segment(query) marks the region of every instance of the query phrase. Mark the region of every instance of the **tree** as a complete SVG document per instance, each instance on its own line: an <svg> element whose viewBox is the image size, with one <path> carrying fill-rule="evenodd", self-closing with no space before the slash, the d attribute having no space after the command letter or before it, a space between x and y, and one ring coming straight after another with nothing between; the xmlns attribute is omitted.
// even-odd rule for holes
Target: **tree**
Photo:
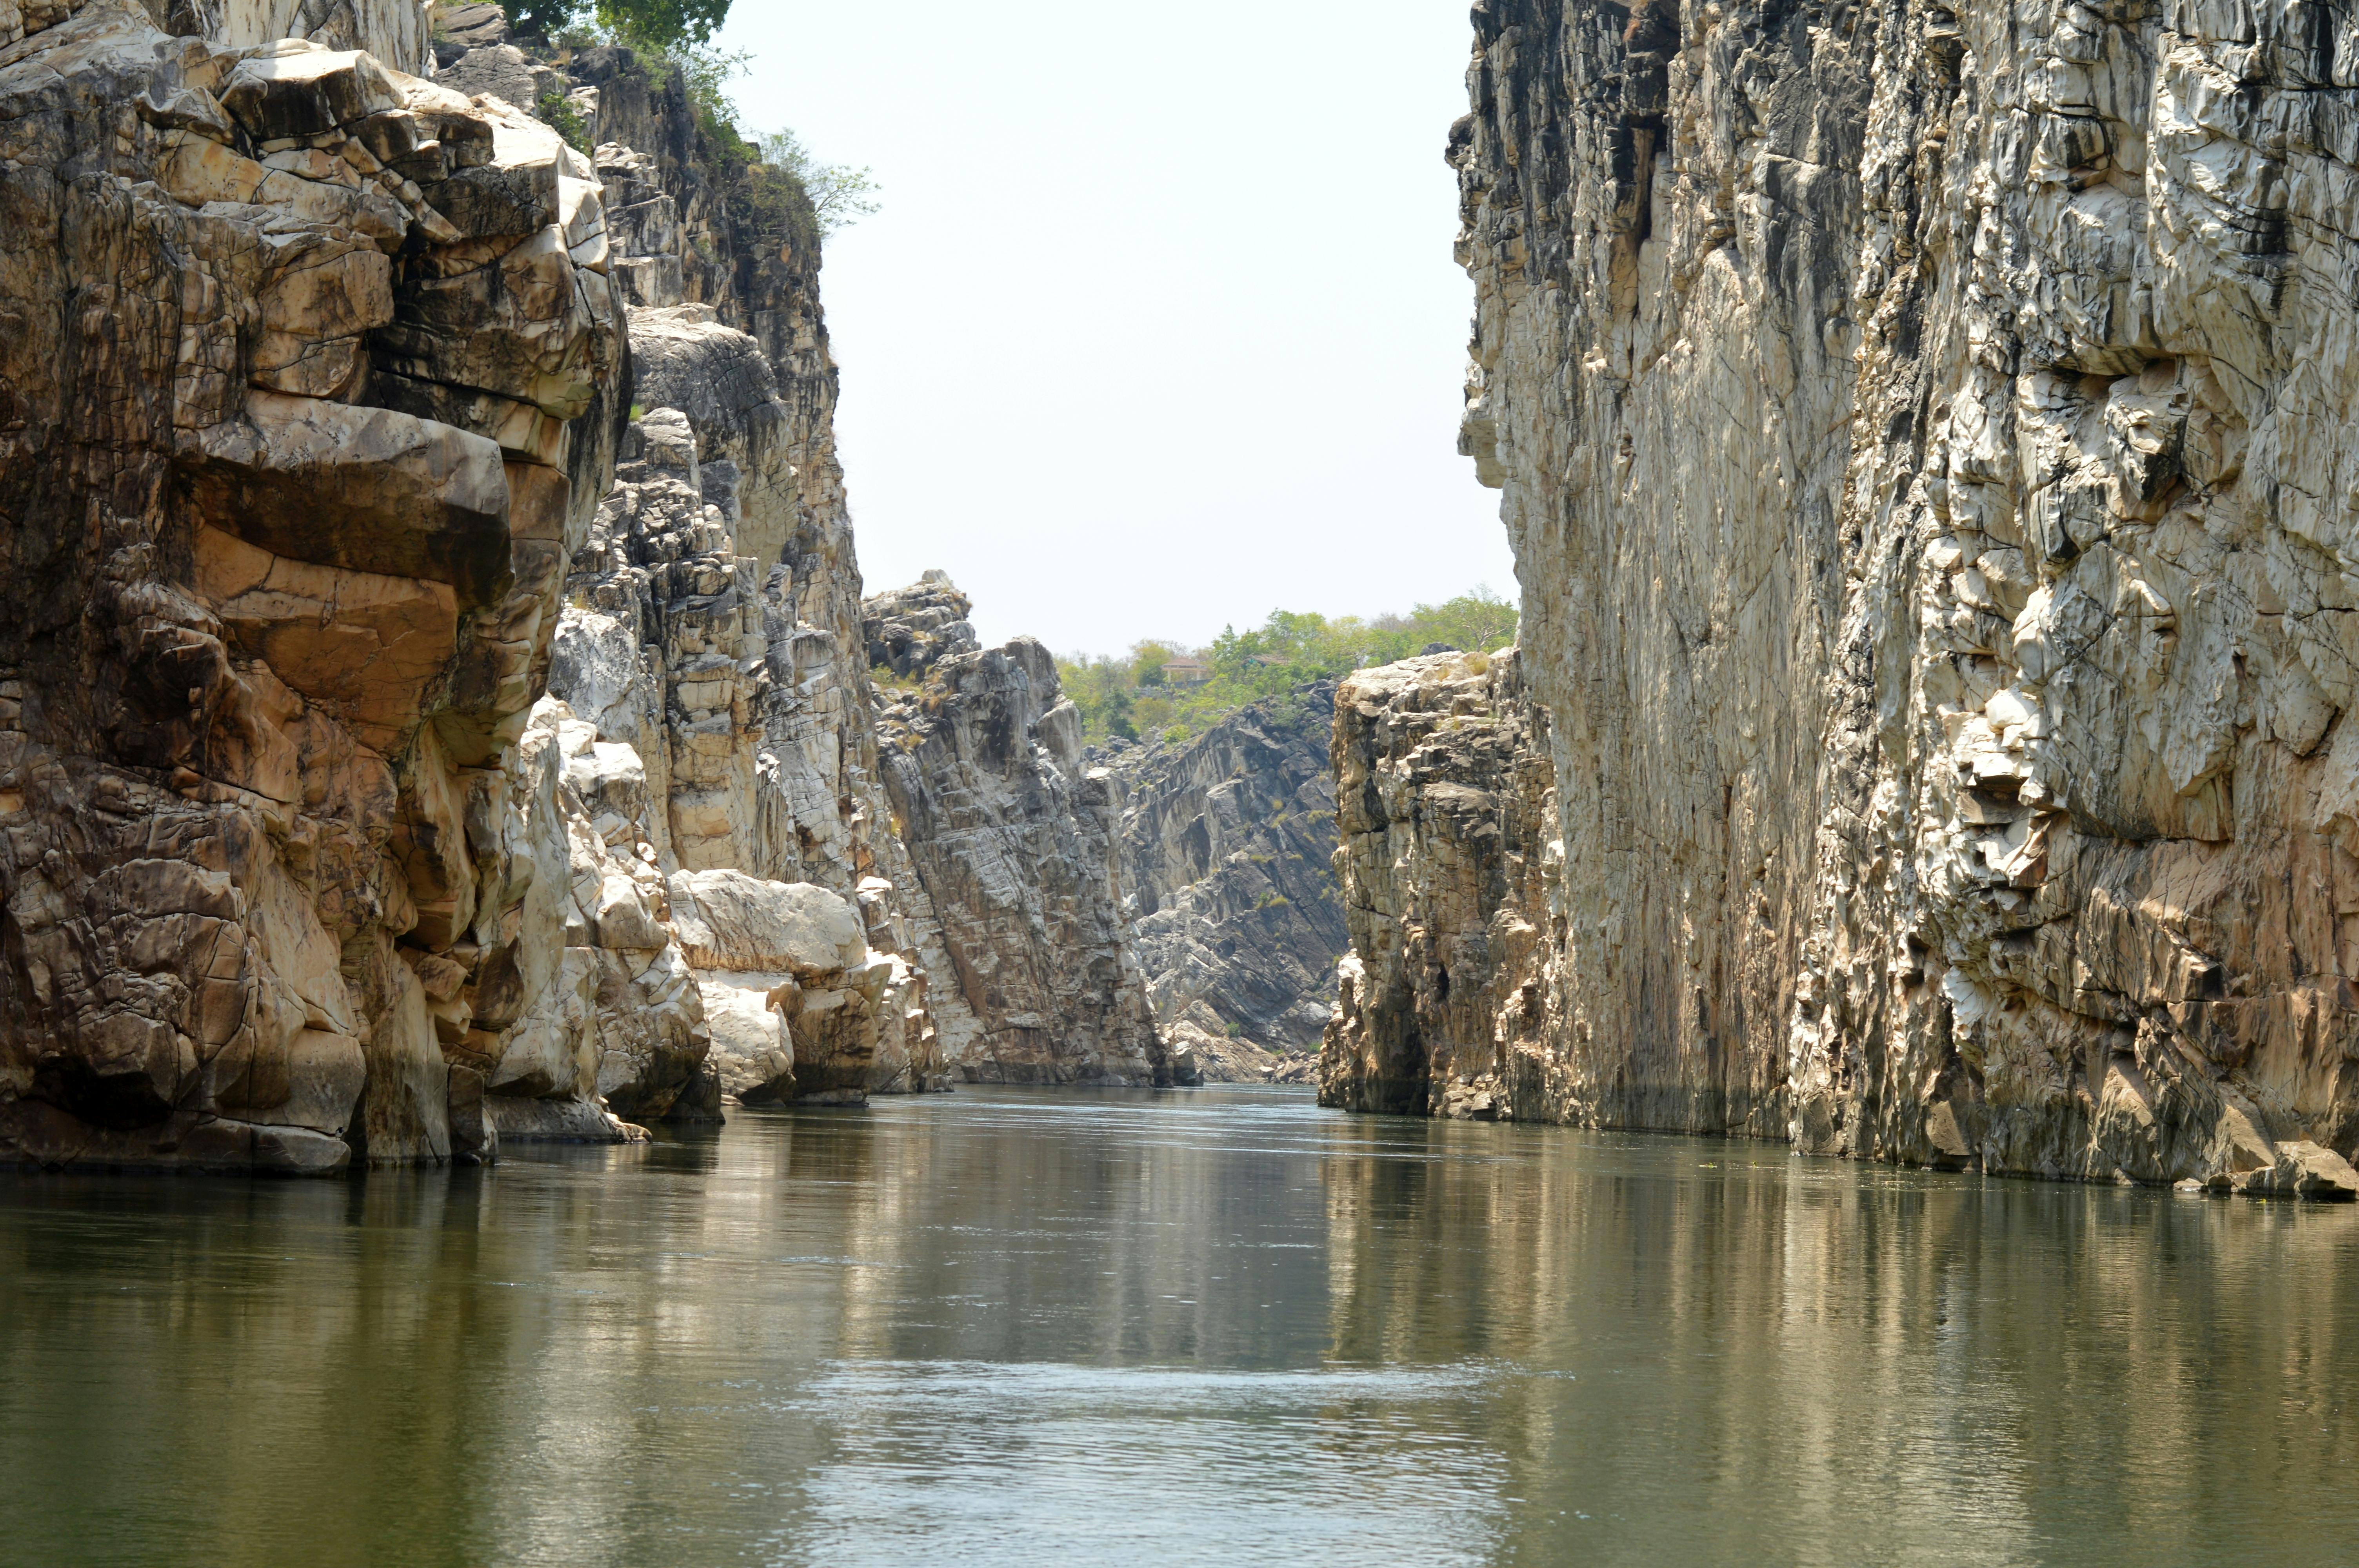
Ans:
<svg viewBox="0 0 2359 1568"><path fill-rule="evenodd" d="M503 10L511 27L517 33L553 39L576 22L582 8L581 0L503 0Z"/></svg>
<svg viewBox="0 0 2359 1568"><path fill-rule="evenodd" d="M821 238L879 211L878 188L868 168L819 164L791 130L763 135L758 145L762 162L793 176L801 183L813 207Z"/></svg>
<svg viewBox="0 0 2359 1568"><path fill-rule="evenodd" d="M1501 599L1486 585L1479 585L1473 590L1437 606L1419 604L1412 615L1412 624L1430 633L1432 638L1472 652L1493 652L1515 640L1520 620L1517 607Z"/></svg>
<svg viewBox="0 0 2359 1568"><path fill-rule="evenodd" d="M686 45L704 45L727 18L732 0L595 0L598 24L620 41L643 43L661 51Z"/></svg>
<svg viewBox="0 0 2359 1568"><path fill-rule="evenodd" d="M658 52L705 44L726 19L732 0L502 0L503 8L511 25L519 32L553 39L579 23L585 12L593 11L598 26L621 43L640 45Z"/></svg>

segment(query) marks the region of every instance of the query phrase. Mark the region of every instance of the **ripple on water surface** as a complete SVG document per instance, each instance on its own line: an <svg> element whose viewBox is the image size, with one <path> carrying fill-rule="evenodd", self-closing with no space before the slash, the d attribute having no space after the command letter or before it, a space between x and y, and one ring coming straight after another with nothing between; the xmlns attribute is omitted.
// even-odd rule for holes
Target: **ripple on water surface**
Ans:
<svg viewBox="0 0 2359 1568"><path fill-rule="evenodd" d="M0 1183L0 1563L2151 1563L2310 1560L2359 1526L2349 1475L2359 1455L2359 1211L1942 1176L1795 1158L1774 1145L1339 1116L1285 1090L1168 1094L987 1091L881 1102L865 1113L747 1113L724 1130L625 1151L522 1151L491 1173L383 1173L346 1184L30 1177Z"/></svg>

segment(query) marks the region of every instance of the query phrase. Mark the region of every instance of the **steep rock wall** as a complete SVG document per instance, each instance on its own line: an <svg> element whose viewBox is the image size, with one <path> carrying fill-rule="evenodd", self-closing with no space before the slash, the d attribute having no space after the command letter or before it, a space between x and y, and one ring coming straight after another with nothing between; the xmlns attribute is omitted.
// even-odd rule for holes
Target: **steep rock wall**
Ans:
<svg viewBox="0 0 2359 1568"><path fill-rule="evenodd" d="M931 993L943 1067L971 1082L1159 1084L1173 1078L1133 947L1119 881L1116 795L1111 772L1084 764L1078 709L1063 698L1052 655L1028 637L990 650L974 650L966 597L940 572L920 583L868 600L864 643L884 670L897 657L917 688L879 687L879 738L896 836L906 846L918 875L910 918L926 969L937 978Z"/></svg>
<svg viewBox="0 0 2359 1568"><path fill-rule="evenodd" d="M899 845L879 830L885 816L860 634L860 581L832 427L836 382L818 300L819 234L801 189L719 146L701 130L679 75L608 47L550 61L516 48L497 14L465 6L450 14L437 51L443 81L538 108L560 99L589 133L608 222L608 266L627 310L636 418L625 433L617 479L571 558L550 690L592 733L592 754L568 762L569 777L594 761L601 828L577 840L621 855L628 878L578 858L573 875L591 898L655 880L640 902L665 947L650 970L668 983L677 963L695 975L683 1011L712 1044L670 1112L715 1113L722 1100L844 1099L924 1087L939 1076L925 987L897 887L915 880ZM869 943L851 968L788 966L771 945L690 942L687 928L794 927L824 905ZM677 1072L672 1054L634 1048L606 1074L615 1107L641 1105ZM603 988L590 1025L627 1042L650 1014L638 980ZM731 913L717 916L695 890L730 872Z"/></svg>
<svg viewBox="0 0 2359 1568"><path fill-rule="evenodd" d="M1328 1013L1332 965L1351 941L1332 862L1337 841L1329 747L1335 709L1335 684L1322 680L1244 708L1183 745L1127 746L1105 754L1122 799L1120 840L1125 910L1158 1022L1175 1054L1184 1049L1210 1078L1289 1072L1318 1046Z"/></svg>
<svg viewBox="0 0 2359 1568"><path fill-rule="evenodd" d="M2352 388L2351 65L2331 9L2211 5L1577 8L1555 0L1478 0L1472 114L1452 131L1479 312L1464 449L1506 495L1533 697L1549 710L1565 866L1545 1052L1509 1063L1513 1114L1787 1136L1811 1150L2087 1178L2341 1185L2359 1126L2352 1076L2359 729L2343 720L2353 697Z"/></svg>
<svg viewBox="0 0 2359 1568"><path fill-rule="evenodd" d="M603 211L588 164L539 124L347 52L292 39L249 49L164 32L125 0L65 0L12 16L1 52L0 289L12 326L0 339L0 531L16 589L0 613L6 723L0 743L0 1155L42 1162L326 1171L352 1162L486 1158L495 1140L481 1101L553 976L534 892L552 844L548 765L524 762L520 744L549 655L563 562L586 526L612 460L625 343L605 275ZM544 1095L581 1107L583 1130L614 1137L580 1059L553 1063Z"/></svg>
<svg viewBox="0 0 2359 1568"><path fill-rule="evenodd" d="M1546 1065L1551 906L1560 876L1546 715L1529 702L1515 649L1489 656L1447 654L1353 673L1336 692L1332 756L1341 842L1335 856L1353 951L1338 964L1336 1005L1326 1023L1319 1077L1321 1103L1357 1110L1473 1117L1497 1115L1507 1099L1507 1083ZM1539 1057L1511 1069L1513 1055Z"/></svg>

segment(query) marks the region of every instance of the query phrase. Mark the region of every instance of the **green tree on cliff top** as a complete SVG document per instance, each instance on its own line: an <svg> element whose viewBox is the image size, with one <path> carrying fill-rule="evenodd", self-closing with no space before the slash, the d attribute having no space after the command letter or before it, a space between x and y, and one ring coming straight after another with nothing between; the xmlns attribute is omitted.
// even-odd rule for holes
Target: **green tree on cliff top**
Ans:
<svg viewBox="0 0 2359 1568"><path fill-rule="evenodd" d="M1415 655L1435 643L1472 654L1488 654L1514 642L1518 623L1517 607L1482 586L1440 604L1417 604L1408 615L1386 614L1368 620L1277 610L1261 625L1240 632L1230 626L1208 646L1192 651L1212 671L1210 678L1191 687L1167 683L1162 666L1186 650L1175 643L1144 639L1122 655L1060 659L1060 683L1082 714L1088 739L1193 736L1252 701L1289 693L1303 683Z"/></svg>
<svg viewBox="0 0 2359 1568"><path fill-rule="evenodd" d="M727 18L732 0L503 0L503 10L517 31L552 39L581 24L585 13L592 15L598 26L619 42L642 45L661 52L706 43Z"/></svg>

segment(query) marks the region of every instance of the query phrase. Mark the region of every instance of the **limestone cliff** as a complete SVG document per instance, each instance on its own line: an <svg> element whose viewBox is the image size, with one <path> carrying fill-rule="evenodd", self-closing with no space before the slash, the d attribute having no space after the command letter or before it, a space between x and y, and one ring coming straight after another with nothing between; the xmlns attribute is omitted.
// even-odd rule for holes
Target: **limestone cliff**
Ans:
<svg viewBox="0 0 2359 1568"><path fill-rule="evenodd" d="M1501 1102L1509 1114L1784 1136L1808 1150L2065 1176L2339 1188L2359 1130L2359 682L2354 682L2354 341L2351 56L2327 11L2127 5L1578 7L1555 0L1476 0L1472 114L1451 132L1478 311L1464 448L1503 499L1524 593L1524 673L1548 722L1564 867L1534 1044L1506 1056Z"/></svg>
<svg viewBox="0 0 2359 1568"><path fill-rule="evenodd" d="M1122 799L1120 840L1122 883L1139 964L1176 1069L1184 1070L1183 1053L1208 1079L1264 1079L1303 1075L1329 1013L1332 966L1350 942L1332 861L1337 840L1329 749L1336 687L1322 680L1241 708L1185 744L1112 745L1105 753Z"/></svg>
<svg viewBox="0 0 2359 1568"><path fill-rule="evenodd" d="M864 641L877 666L911 683L879 687L879 738L895 830L918 872L910 917L925 968L936 978L931 995L943 1066L971 1082L1163 1084L1172 1079L1124 915L1116 848L1117 807L1111 773L1083 764L1079 712L1062 696L1053 657L1028 637L989 650L976 649L965 597L938 571L915 586L869 599Z"/></svg>
<svg viewBox="0 0 2359 1568"><path fill-rule="evenodd" d="M166 33L129 0L60 0L0 11L0 520L14 590L0 610L0 1153L15 1159L315 1171L370 1160L483 1158L494 1137L481 1105L527 1018L559 979L540 928L552 774L520 746L549 650L564 561L586 530L613 458L625 349L593 171L551 132L495 100L470 100L355 51L248 36L254 7L232 5L219 36ZM613 1136L581 1059L550 1055L535 1084ZM287 8L348 45L371 7Z"/></svg>

